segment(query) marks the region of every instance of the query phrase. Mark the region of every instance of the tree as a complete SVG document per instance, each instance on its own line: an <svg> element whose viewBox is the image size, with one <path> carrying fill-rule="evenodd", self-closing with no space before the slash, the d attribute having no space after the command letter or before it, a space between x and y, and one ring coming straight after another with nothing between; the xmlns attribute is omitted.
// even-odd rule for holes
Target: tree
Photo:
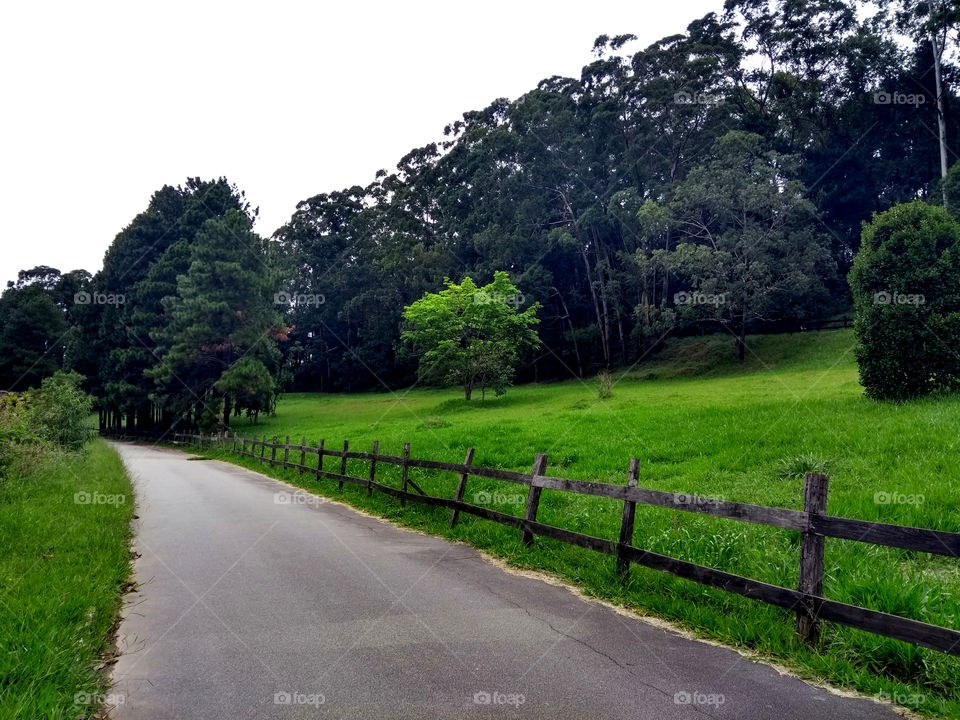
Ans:
<svg viewBox="0 0 960 720"><path fill-rule="evenodd" d="M156 381L160 397L168 410L199 423L204 420L208 430L214 428L213 418L222 409L222 427L228 427L235 394L218 389L217 383L235 364L245 357L254 358L273 373L278 372L280 356L277 343L285 334L276 298L279 287L279 274L273 265L264 241L252 231L250 218L239 210L228 210L223 216L207 219L197 233L191 246L189 270L177 279L177 294L162 301L169 320L166 327L153 335L160 348L159 359L146 373ZM223 385L235 390L244 373L237 371Z"/></svg>
<svg viewBox="0 0 960 720"><path fill-rule="evenodd" d="M164 332L170 319L164 309L164 300L177 295L177 278L187 273L191 260L191 248L200 229L208 219L220 217L232 210L244 214L252 221L256 214L250 207L243 193L224 178L209 181L190 177L183 186L164 186L153 194L147 208L117 235L105 255L103 269L89 282L92 290L121 294L125 297L124 305L88 305L74 308L83 346L88 349L81 363L85 370L91 359L95 369L89 373L88 388L97 398L100 409L106 411L106 422L117 429L125 417L127 429L152 429L158 426L170 431L184 421L181 409L174 411L175 402L163 396L145 376L146 371L157 364L161 351L155 338Z"/></svg>
<svg viewBox="0 0 960 720"><path fill-rule="evenodd" d="M263 362L256 357L246 356L241 358L228 368L215 384L215 389L225 396L233 398L234 412L238 414L243 411L256 422L260 412L272 412L277 390L277 384L273 375Z"/></svg>
<svg viewBox="0 0 960 720"><path fill-rule="evenodd" d="M0 389L18 391L39 385L43 378L49 376L62 367L65 341L68 331L68 325L63 313L40 282L7 288L0 297Z"/></svg>
<svg viewBox="0 0 960 720"><path fill-rule="evenodd" d="M665 207L650 203L640 210L641 219L652 232L662 232L664 226L671 228L681 240L671 252L659 251L655 253L667 267L685 280L687 290L674 294L674 310L684 323L707 318L724 323L732 332L738 359L744 360L746 330L752 324L789 317L805 317L827 298L824 280L835 273L827 236L817 229L817 209L805 197L805 187L793 178L794 166L792 159L765 148L761 137L754 134L732 131L716 141L708 161L692 169Z"/></svg>
<svg viewBox="0 0 960 720"><path fill-rule="evenodd" d="M950 391L960 387L960 251L960 225L942 208L915 201L875 215L870 223L864 227L860 248L848 278L853 292L856 310L854 329L858 341L857 356L861 381L868 396L875 399L901 401L938 391Z"/></svg>
<svg viewBox="0 0 960 720"><path fill-rule="evenodd" d="M947 177L948 171L947 107L944 74L944 55L951 31L956 31L960 18L960 3L956 0L926 0L919 2L904 2L897 14L900 27L913 36L918 45L928 42L932 57L932 65L934 80L934 96L936 107L938 130L940 171L941 181ZM949 199L946 184L941 182L941 197L944 208L949 209Z"/></svg>
<svg viewBox="0 0 960 720"><path fill-rule="evenodd" d="M445 290L428 294L404 309L403 315L405 326L401 336L421 357L419 370L420 378L425 381L463 385L465 399L469 402L474 388L480 388L483 400L488 387L501 396L512 382L515 367L522 352L537 347L540 341L533 327L539 322L536 315L540 305L535 302L522 311L518 307L526 302L504 271L497 271L491 284L478 288L469 276L458 285L447 279Z"/></svg>

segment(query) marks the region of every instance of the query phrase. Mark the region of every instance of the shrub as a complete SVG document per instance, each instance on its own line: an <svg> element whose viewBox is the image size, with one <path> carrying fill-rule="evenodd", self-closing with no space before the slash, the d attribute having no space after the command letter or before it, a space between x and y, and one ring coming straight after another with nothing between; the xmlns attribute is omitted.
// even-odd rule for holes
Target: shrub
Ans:
<svg viewBox="0 0 960 720"><path fill-rule="evenodd" d="M68 450L78 450L95 435L94 429L87 420L92 410L92 398L82 391L79 386L84 377L75 372L67 373L60 371L42 381L40 388L24 393L27 406L25 417L26 433L40 437Z"/></svg>
<svg viewBox="0 0 960 720"><path fill-rule="evenodd" d="M904 400L937 391L953 390L960 387L960 292L960 225L942 208L916 201L896 206L874 217L863 229L861 246L848 276L856 307L854 327L858 343L856 354L862 383L868 396L875 399Z"/></svg>

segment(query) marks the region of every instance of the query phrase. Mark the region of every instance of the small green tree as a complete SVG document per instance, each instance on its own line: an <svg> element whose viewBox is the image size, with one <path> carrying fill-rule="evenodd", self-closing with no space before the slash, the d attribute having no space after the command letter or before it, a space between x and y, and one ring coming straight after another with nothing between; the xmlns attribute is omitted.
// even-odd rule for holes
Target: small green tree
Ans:
<svg viewBox="0 0 960 720"><path fill-rule="evenodd" d="M419 376L422 381L463 385L465 399L469 401L475 388L480 388L483 400L487 389L493 389L497 395L502 395L512 382L516 364L522 352L536 347L541 343L534 327L539 321L535 314L540 306L536 301L521 311L524 299L505 271L497 271L491 284L478 288L470 277L465 277L459 285L445 279L446 288L438 293L429 293L403 310L404 325L400 338L420 355Z"/></svg>
<svg viewBox="0 0 960 720"><path fill-rule="evenodd" d="M233 364L215 384L216 389L224 395L233 398L235 411L239 412L245 410L256 422L260 412L271 412L277 390L277 384L268 368L257 358L245 356Z"/></svg>
<svg viewBox="0 0 960 720"><path fill-rule="evenodd" d="M960 388L960 225L942 208L915 201L874 215L872 222L864 226L860 249L848 274L856 309L854 327L858 342L857 355L861 381L868 396L875 399L904 400L936 391Z"/></svg>

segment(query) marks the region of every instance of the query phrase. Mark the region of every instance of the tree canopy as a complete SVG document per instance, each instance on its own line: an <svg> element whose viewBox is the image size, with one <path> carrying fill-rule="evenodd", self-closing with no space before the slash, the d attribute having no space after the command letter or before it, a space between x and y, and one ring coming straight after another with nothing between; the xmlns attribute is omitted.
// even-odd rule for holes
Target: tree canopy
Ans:
<svg viewBox="0 0 960 720"><path fill-rule="evenodd" d="M181 187L164 186L114 239L97 274L41 266L24 271L0 299L0 378L6 387L30 388L61 367L82 373L106 423L131 427L226 426L239 412L267 412L280 390L351 391L438 381L440 358L396 351L411 338L404 311L444 286L445 278L467 278L479 289L506 273L519 295L539 301L537 335L545 351L520 364L505 350L477 352L471 360L481 387L505 387L503 356L519 381L585 376L616 365L629 365L657 348L664 335L720 330L730 334L742 355L746 333L786 327L848 311L853 299L846 278L861 244L861 224L875 214L918 199L958 212L956 169L941 180L943 155L960 157L960 123L951 109L957 105L956 1L865 3L850 0L725 0L715 11L690 23L685 30L640 48L631 33L600 36L577 77L547 77L517 99L498 98L451 121L433 141L407 152L392 170L381 170L365 185L321 190L298 204L289 220L266 239L252 229L258 212L229 180L190 178Z"/></svg>
<svg viewBox="0 0 960 720"><path fill-rule="evenodd" d="M420 356L419 375L421 380L437 384L457 384L463 386L465 399L469 401L475 388L479 388L483 399L488 388L502 396L513 380L515 367L522 353L539 346L539 339L534 328L539 322L536 315L540 303L530 303L521 311L525 299L511 282L506 272L496 271L493 282L479 288L469 276L459 284L445 279L446 288L437 293L429 293L406 308L403 313L404 327L401 337Z"/></svg>

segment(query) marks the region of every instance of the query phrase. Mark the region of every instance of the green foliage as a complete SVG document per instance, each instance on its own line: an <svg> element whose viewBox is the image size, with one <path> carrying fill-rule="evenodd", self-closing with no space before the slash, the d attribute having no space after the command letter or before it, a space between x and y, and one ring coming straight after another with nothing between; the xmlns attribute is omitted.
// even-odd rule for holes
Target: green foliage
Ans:
<svg viewBox="0 0 960 720"><path fill-rule="evenodd" d="M733 331L741 360L744 356L743 335L749 325L768 320L815 315L828 297L825 282L834 276L835 264L830 255L828 236L817 227L817 209L806 197L805 187L795 178L795 159L767 149L762 138L754 134L730 131L715 143L709 159L693 168L675 190L669 205L660 206L647 202L637 215L645 232L659 235L672 231L680 239L672 251L654 250L650 260L638 252L638 265L655 263L683 280L683 290L673 296L673 311L680 323L708 320L723 322ZM660 317L665 317L666 306L660 308Z"/></svg>
<svg viewBox="0 0 960 720"><path fill-rule="evenodd" d="M278 388L277 384L269 370L257 357L245 356L232 365L215 384L215 388L220 392L233 398L236 411L245 411L256 420L260 412L272 412Z"/></svg>
<svg viewBox="0 0 960 720"><path fill-rule="evenodd" d="M130 522L134 511L133 490L119 458L104 442L95 441L85 453L51 457L0 484L0 577L4 577L4 592L0 615L0 720L69 720L102 716L97 705L77 705L77 694L106 695L109 687L101 656L109 649L120 608L123 585L130 576ZM124 498L116 503L76 503L77 492Z"/></svg>
<svg viewBox="0 0 960 720"><path fill-rule="evenodd" d="M283 331L283 322L274 299L281 282L277 270L269 261L261 238L253 232L249 216L237 210L228 210L223 216L207 219L199 229L190 248L190 268L177 279L176 294L162 300L168 319L167 326L153 334L159 345L158 361L145 373L157 383L164 406L175 413L191 414L206 433L222 426L216 416L223 414L222 425L228 427L232 404L239 397L253 397L263 405L264 370L271 376L279 370L280 356L277 343ZM217 384L236 364L246 358L260 365L246 363L235 371L221 384ZM248 388L242 384L247 378L254 384Z"/></svg>
<svg viewBox="0 0 960 720"><path fill-rule="evenodd" d="M0 389L18 391L39 385L42 379L61 368L68 325L62 311L55 303L46 289L40 284L29 284L19 287L7 288L0 297Z"/></svg>
<svg viewBox="0 0 960 720"><path fill-rule="evenodd" d="M480 388L483 399L488 388L493 389L498 396L503 394L512 382L514 370L521 353L539 346L539 340L534 327L539 321L535 315L540 306L536 301L521 311L523 297L504 271L497 271L491 284L478 288L470 277L465 277L459 286L446 278L446 289L436 293L429 293L403 310L405 328L400 337L420 355L420 379L427 382L462 385L466 400L470 400L473 388Z"/></svg>
<svg viewBox="0 0 960 720"><path fill-rule="evenodd" d="M944 193L944 189L947 200L947 208L954 219L960 221L960 162L957 162L950 168L946 177L941 180L931 193L930 198L931 202L938 203L942 200Z"/></svg>
<svg viewBox="0 0 960 720"><path fill-rule="evenodd" d="M39 389L28 391L26 399L28 409L25 416L26 426L28 432L68 450L79 450L94 436L95 432L88 422L94 400L79 388L84 378L75 372L67 373L60 371L43 381Z"/></svg>
<svg viewBox="0 0 960 720"><path fill-rule="evenodd" d="M856 312L854 327L858 342L857 353L861 381L868 395L874 399L901 401L938 391L951 391L960 387L960 359L956 350L960 345L960 225L942 208L917 201L895 207L874 217L864 228L861 245L848 278L854 297Z"/></svg>

